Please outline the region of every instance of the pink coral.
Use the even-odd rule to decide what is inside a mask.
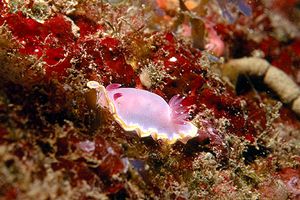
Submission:
[[[208,50],[213,52],[216,56],[220,56],[223,55],[225,47],[225,45],[223,41],[217,33],[216,31],[211,24],[207,23],[205,24],[208,34],[208,44],[206,44],[205,48]]]

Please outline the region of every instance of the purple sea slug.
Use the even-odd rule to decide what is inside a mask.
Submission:
[[[89,88],[97,90],[97,105],[109,109],[115,119],[122,127],[125,131],[136,131],[140,137],[145,137],[150,136],[155,140],[160,139],[166,141],[170,144],[172,144],[179,140],[185,143],[191,138],[197,136],[198,128],[190,122],[186,120],[188,116],[186,110],[181,104],[183,99],[177,95],[170,99],[168,104],[163,98],[156,94],[145,90],[133,88],[122,88],[120,84],[112,84],[107,86],[106,88],[95,81],[90,81],[86,84]]]

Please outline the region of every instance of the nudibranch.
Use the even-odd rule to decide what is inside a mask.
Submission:
[[[179,140],[185,143],[191,138],[195,137],[198,131],[197,127],[187,120],[188,114],[185,108],[181,104],[183,99],[177,95],[171,98],[168,104],[161,96],[145,90],[133,88],[124,88],[119,84],[109,84],[106,88],[97,82],[95,81],[89,81],[87,84],[88,87],[97,91],[97,105],[109,109],[114,118],[121,126],[125,131],[136,131],[140,137],[145,137],[150,136],[155,140],[160,139],[166,141],[170,144],[172,144]]]

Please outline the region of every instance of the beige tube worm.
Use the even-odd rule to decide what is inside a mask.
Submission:
[[[271,89],[279,96],[283,103],[290,104],[293,111],[299,115],[300,115],[300,89],[298,85],[283,71],[273,66],[265,60],[260,58],[250,57],[244,57],[246,58],[233,59],[224,64],[222,68],[222,72],[223,76],[227,77],[234,84],[236,84],[237,79],[239,75],[245,75],[262,77],[265,84]]]

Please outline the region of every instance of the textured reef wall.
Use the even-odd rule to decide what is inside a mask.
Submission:
[[[104,1],[58,0],[0,0],[0,199],[206,199],[300,199],[300,123],[299,119],[300,73],[300,1],[262,0],[247,1],[241,0],[185,0]],[[133,130],[125,130],[118,120],[118,113],[102,105],[103,96],[95,89],[87,86],[88,81],[95,81],[104,86],[117,82],[124,88],[134,88],[146,90],[161,97],[167,102],[177,95],[184,98],[177,102],[179,107],[176,114],[178,126],[189,123],[197,128],[196,136],[183,141],[169,142],[168,137],[159,139],[156,135],[141,137]],[[156,104],[149,103],[149,109],[139,110],[141,103],[136,98],[136,106],[125,106],[126,116],[140,116],[149,124],[161,116],[149,115],[150,111],[161,112]],[[115,102],[123,95],[118,93],[111,102]]]

